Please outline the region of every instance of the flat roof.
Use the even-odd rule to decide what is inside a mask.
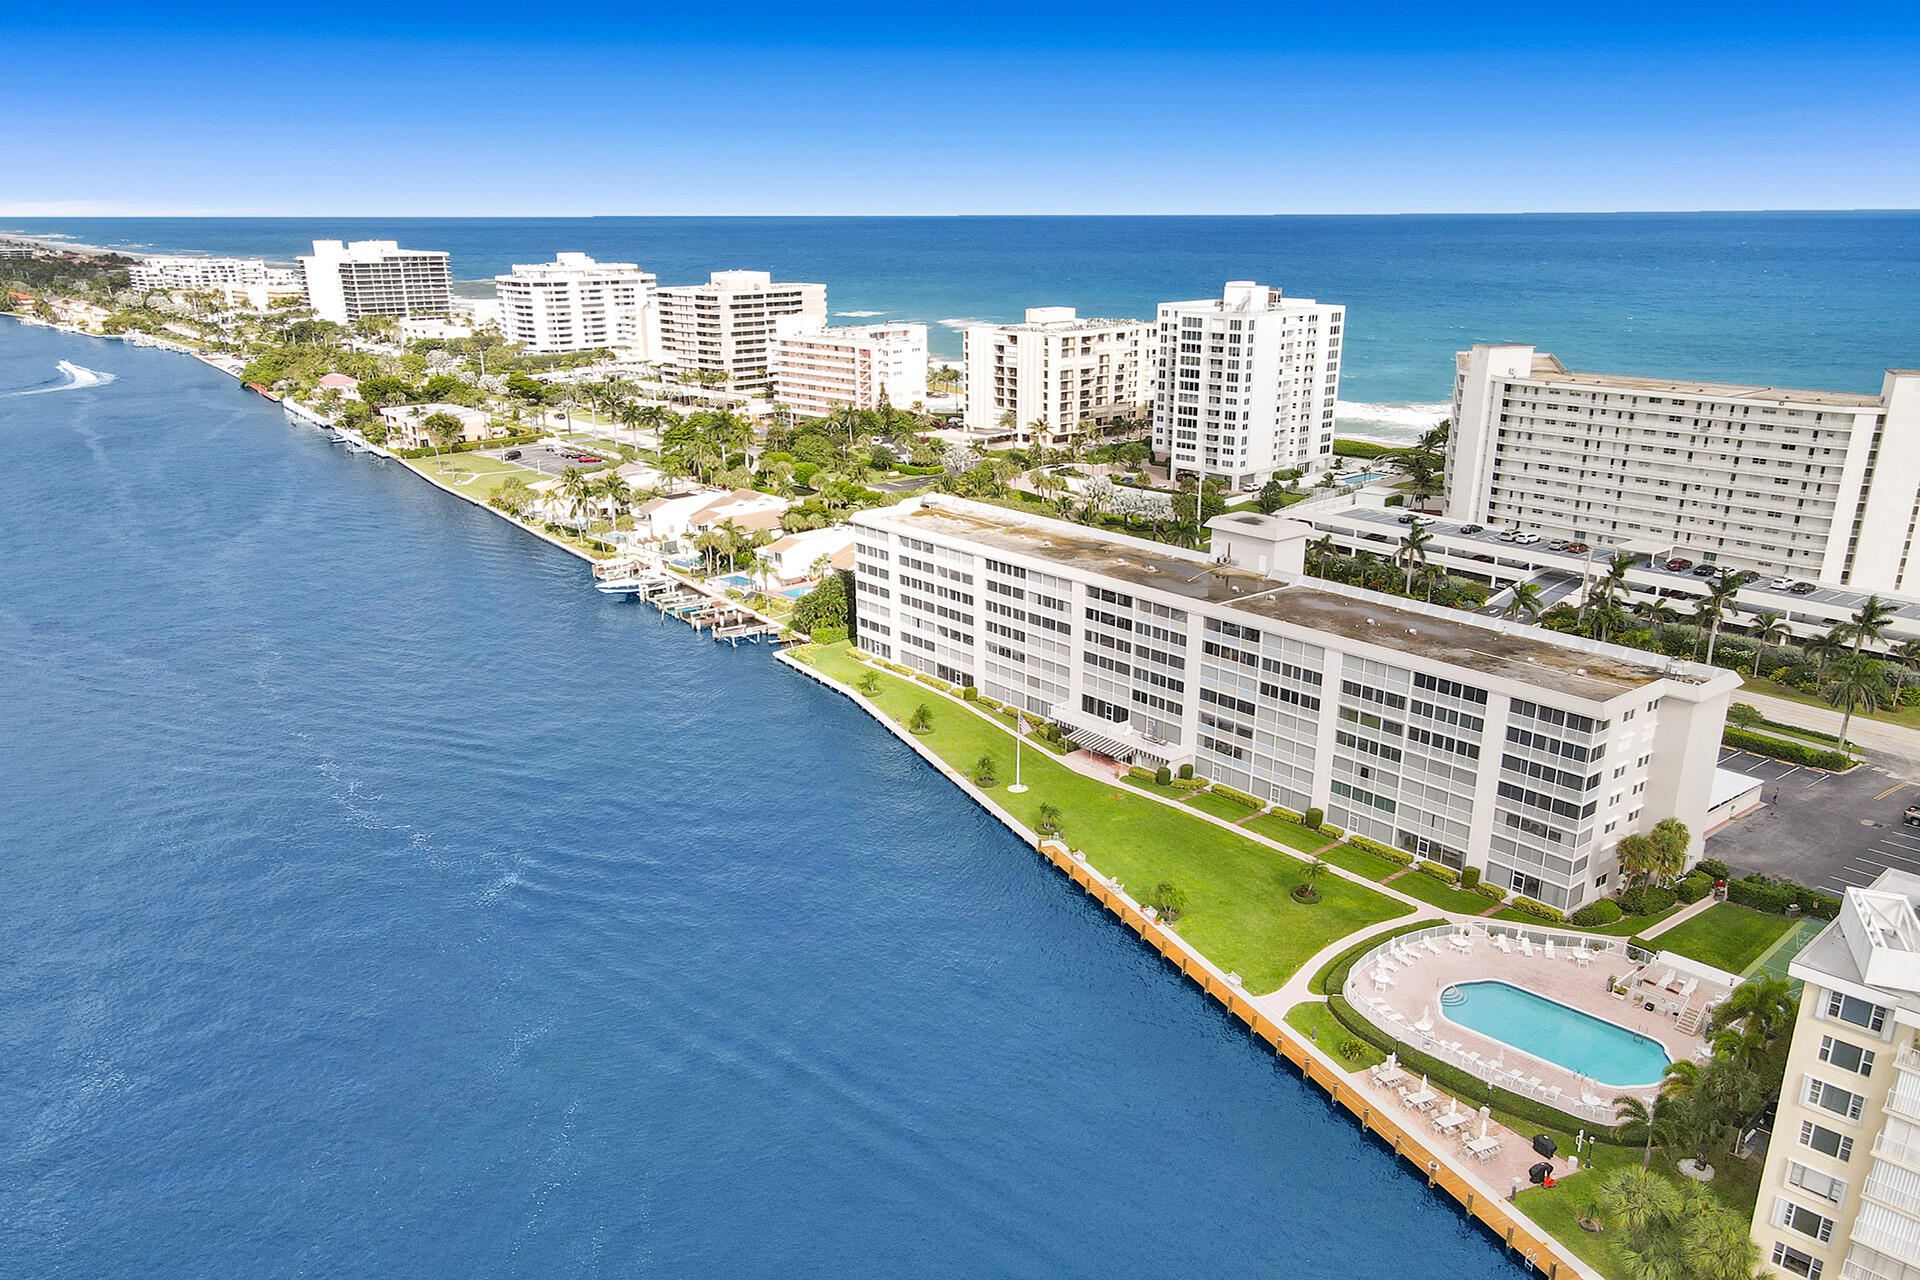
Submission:
[[[1542,380],[1631,391],[1699,396],[1721,399],[1760,400],[1777,403],[1802,403],[1840,407],[1877,409],[1884,407],[1881,395],[1714,382],[1624,374],[1610,374],[1569,370],[1556,356],[1536,351],[1527,380]],[[1471,352],[1462,352],[1456,361],[1463,368]],[[1513,347],[1526,344],[1482,344]]]
[[[1061,523],[1023,520],[1018,514],[925,505],[911,510],[891,509],[858,513],[858,522],[887,525],[901,532],[943,535],[1097,574],[1147,590],[1217,605],[1311,630],[1413,654],[1457,668],[1489,674],[1595,702],[1605,701],[1663,679],[1688,680],[1649,663],[1554,642],[1549,633],[1448,610],[1429,613],[1404,607],[1374,592],[1329,590],[1310,579],[1265,576],[1169,547],[1111,539]]]

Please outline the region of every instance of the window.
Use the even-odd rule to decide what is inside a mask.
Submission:
[[[1826,1013],[1829,1018],[1841,1020],[1877,1033],[1884,1029],[1886,1010],[1878,1005],[1833,991],[1829,995]]]
[[[1863,1112],[1864,1097],[1812,1077],[1807,1077],[1804,1100],[1807,1105],[1820,1107],[1849,1120],[1858,1120]]]
[[[1802,1120],[1800,1134],[1800,1145],[1844,1162],[1849,1160],[1853,1146],[1853,1139],[1809,1121]]]
[[[1819,1053],[1819,1060],[1863,1076],[1870,1074],[1874,1061],[1874,1053],[1844,1041],[1837,1040],[1830,1036],[1823,1036]]]
[[[1775,1242],[1772,1254],[1773,1264],[1781,1269],[1811,1280],[1820,1280],[1823,1268],[1823,1262],[1782,1242]]]
[[[1833,1220],[1783,1197],[1776,1200],[1774,1225],[1788,1228],[1824,1243],[1831,1241],[1833,1226]]]
[[[1795,1162],[1789,1162],[1786,1179],[1788,1184],[1827,1201],[1838,1204],[1843,1200],[1846,1186],[1845,1182]]]

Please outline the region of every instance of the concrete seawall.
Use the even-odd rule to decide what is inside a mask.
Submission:
[[[1408,1130],[1351,1083],[1349,1073],[1325,1052],[1258,1010],[1243,989],[1170,927],[1146,915],[1139,904],[1060,841],[1041,839],[919,740],[856,691],[783,650],[775,660],[850,699],[1027,844],[1242,1023],[1248,1030],[1380,1141],[1427,1179],[1428,1186],[1442,1189],[1519,1258],[1552,1280],[1602,1280],[1601,1274],[1569,1252],[1429,1136]]]

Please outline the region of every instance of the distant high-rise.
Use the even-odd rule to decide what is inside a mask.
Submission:
[[[1005,436],[1023,447],[1038,440],[1049,446],[1142,414],[1149,395],[1149,323],[1137,320],[1080,318],[1072,307],[1027,308],[1023,324],[968,326],[963,333],[967,395],[965,423],[969,431],[986,436]]]
[[[345,244],[337,240],[315,240],[313,254],[299,257],[308,303],[320,318],[346,325],[365,316],[446,316],[451,308],[450,254],[443,251],[401,250],[395,241],[371,240]]]
[[[840,408],[877,409],[883,395],[894,407],[905,408],[925,399],[928,361],[926,325],[917,323],[835,327],[812,326],[802,317],[787,317],[778,323],[772,358],[774,401],[805,417],[822,417]]]
[[[686,370],[724,375],[738,389],[761,390],[771,385],[771,359],[776,320],[784,316],[800,316],[813,325],[824,325],[826,318],[825,285],[816,283],[775,283],[765,271],[713,271],[707,284],[661,288],[656,293],[662,359]]]
[[[1227,282],[1222,298],[1164,303],[1159,306],[1153,420],[1154,448],[1168,454],[1171,473],[1218,477],[1239,488],[1263,483],[1277,471],[1322,469],[1331,466],[1344,306],[1283,297],[1280,290],[1244,281]]]
[[[600,263],[584,253],[560,253],[552,263],[513,266],[511,273],[495,277],[502,336],[536,354],[612,349],[642,360],[657,358],[659,345],[654,276],[632,263]]]

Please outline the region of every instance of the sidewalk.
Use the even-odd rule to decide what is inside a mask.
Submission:
[[[1657,924],[1641,932],[1640,937],[1650,940],[1709,909],[1717,903],[1710,892],[1698,901],[1669,916]]]

